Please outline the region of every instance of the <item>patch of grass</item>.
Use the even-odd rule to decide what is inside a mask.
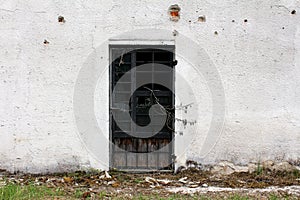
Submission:
[[[249,198],[244,196],[241,196],[236,194],[236,195],[231,196],[227,199],[234,200],[249,200]]]
[[[84,193],[82,190],[78,189],[76,189],[74,193],[74,197],[77,198],[82,198],[82,197]]]
[[[278,198],[275,194],[270,194],[269,199],[270,200],[279,200],[279,196]]]
[[[135,179],[134,180],[135,183],[140,183],[144,181],[144,180],[140,178],[137,178]]]
[[[279,196],[275,194],[270,194],[268,198],[268,200],[294,200],[295,198],[295,200],[299,198],[295,197],[289,196]]]
[[[256,174],[258,175],[262,175],[263,173],[263,168],[260,163],[261,162],[258,162],[257,167],[255,171]]]
[[[118,181],[121,182],[131,181],[131,177],[125,174],[121,173],[113,175],[111,173],[111,175],[117,178]]]
[[[108,194],[104,191],[100,192],[98,195],[99,199],[104,199],[104,197]]]
[[[295,178],[300,178],[300,171],[296,169],[295,170],[294,169],[292,173]]]
[[[10,183],[2,187],[0,187],[0,199],[3,200],[24,200],[39,199],[43,199],[46,197],[54,197],[65,196],[66,194],[62,189],[58,188],[54,189],[55,188],[50,188],[43,186],[37,186],[33,184],[25,185],[27,186],[23,186],[16,184]]]

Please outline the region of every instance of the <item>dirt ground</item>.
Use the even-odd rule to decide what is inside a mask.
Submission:
[[[32,184],[46,186],[50,188],[62,188],[67,194],[74,194],[74,192],[79,192],[82,199],[101,194],[104,199],[116,198],[127,199],[138,196],[156,196],[176,199],[176,195],[180,194],[180,198],[187,199],[198,199],[203,194],[206,198],[221,199],[234,195],[239,195],[256,199],[271,199],[270,194],[280,198],[287,197],[291,199],[300,199],[300,176],[299,171],[287,172],[276,172],[268,171],[260,173],[234,173],[230,175],[219,175],[213,174],[208,171],[203,171],[196,169],[189,169],[176,174],[172,173],[143,173],[137,174],[114,171],[106,172],[93,171],[91,172],[80,172],[57,174],[40,175],[24,174],[10,174],[3,171],[0,177],[0,185],[2,181],[23,185]]]

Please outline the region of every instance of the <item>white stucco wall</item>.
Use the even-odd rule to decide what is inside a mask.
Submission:
[[[300,160],[300,24],[299,24],[300,2],[291,0],[261,1],[232,0],[226,1],[158,1],[135,0],[121,1],[78,1],[74,0],[38,2],[34,0],[14,1],[0,0],[0,168],[12,171],[39,172],[47,172],[94,168],[107,169],[109,161],[108,144],[109,125],[108,96],[109,75],[108,70],[108,45],[111,40],[175,41],[178,64],[175,71],[192,87],[192,92],[186,91],[177,79],[176,84],[176,105],[192,103],[197,107],[196,112],[193,107],[187,114],[181,111],[175,112],[178,118],[197,121],[196,125],[183,127],[180,123],[176,123],[175,151],[177,158],[177,166],[184,164],[187,159],[207,164],[214,164],[222,160],[228,160],[240,164],[261,160]],[[212,118],[214,95],[208,85],[208,81],[214,83],[214,77],[207,74],[197,74],[192,64],[196,63],[214,67],[218,73],[225,97],[225,118],[223,128],[208,152],[201,154]],[[102,133],[86,134],[94,128],[83,128],[91,121],[75,114],[81,112],[85,106],[89,109],[91,101],[81,99],[77,105],[74,101],[83,92],[87,92],[87,99],[94,96],[94,117]],[[181,19],[177,22],[170,21],[167,11],[169,6],[176,3],[181,7]],[[95,81],[93,94],[88,91],[78,92],[78,84],[84,84],[84,79]],[[131,38],[136,29],[164,29],[163,34],[138,34]],[[199,54],[181,39],[185,37],[199,47]],[[58,23],[57,19],[60,15],[65,17],[66,23]],[[198,16],[206,15],[206,22],[198,22]],[[94,70],[89,75],[88,67]],[[299,13],[291,14],[292,9]],[[174,30],[179,33],[173,37]],[[50,44],[43,44],[46,39]]]

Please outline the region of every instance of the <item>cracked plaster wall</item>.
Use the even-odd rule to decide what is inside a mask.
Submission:
[[[196,42],[204,49],[218,70],[223,83],[226,100],[226,116],[223,131],[215,146],[206,157],[198,157],[205,137],[202,131],[206,130],[209,124],[210,110],[209,92],[202,79],[192,74],[191,66],[185,61],[179,58],[179,65],[178,72],[187,77],[197,95],[201,116],[181,116],[191,120],[195,117],[203,120],[198,122],[196,126],[181,127],[180,122],[176,125],[178,131],[183,133],[175,143],[175,151],[178,156],[177,166],[184,164],[189,159],[206,164],[214,164],[222,160],[228,160],[238,164],[245,164],[249,162],[268,159],[277,160],[299,160],[300,144],[300,41],[299,13],[291,14],[292,9],[299,12],[300,1],[282,0],[248,1],[244,0],[216,1],[151,1],[142,0],[114,1],[103,0],[99,1],[47,1],[40,4],[33,0],[9,1],[0,0],[0,168],[12,171],[23,171],[36,173],[84,169],[92,167],[107,169],[108,159],[108,142],[104,140],[100,142],[101,146],[99,150],[104,163],[97,163],[92,157],[79,137],[74,117],[73,99],[75,82],[80,69],[90,54],[105,41],[123,32],[146,28],[165,29],[183,34]],[[108,132],[107,93],[103,92],[104,96],[99,100],[105,104],[99,107],[104,130]],[[177,2],[181,9],[179,22],[170,21],[167,11],[169,6]],[[57,18],[61,15],[65,17],[66,23],[58,23]],[[206,22],[198,22],[198,16],[206,15]],[[176,92],[181,92],[180,83],[176,82]],[[189,99],[181,99],[182,103],[189,103]],[[106,74],[103,80],[109,80]],[[190,48],[183,45],[179,48]],[[44,40],[50,42],[44,45]]]

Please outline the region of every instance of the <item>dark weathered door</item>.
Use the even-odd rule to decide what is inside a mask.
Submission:
[[[147,46],[142,47],[132,46],[110,46],[110,56],[111,60],[110,71],[110,81],[111,85],[110,92],[110,112],[114,109],[122,109],[119,104],[123,105],[124,112],[128,111],[132,120],[114,119],[119,117],[111,114],[110,121],[111,132],[110,137],[111,144],[110,147],[110,167],[122,170],[144,171],[161,170],[173,170],[173,157],[174,117],[175,112],[174,105],[174,93],[162,85],[155,83],[156,78],[160,76],[171,82],[171,86],[174,87],[174,74],[172,69],[174,64],[174,46]],[[145,126],[150,123],[149,113],[149,109],[153,104],[158,104],[164,107],[167,114],[167,121],[161,130],[153,136],[146,138],[141,136],[146,133],[136,131],[133,122],[141,126]],[[152,78],[153,82],[142,86],[134,90],[137,78],[141,78],[146,76]],[[153,67],[156,63],[162,64],[168,66],[171,70],[161,71],[156,71],[157,69]],[[126,82],[121,82],[120,78],[130,71],[130,79],[127,79]],[[117,83],[121,85],[123,89],[114,94],[114,88]],[[137,70],[139,66],[148,63],[147,68],[141,71]],[[117,125],[116,120],[123,124],[127,130],[123,130]],[[129,100],[122,97],[131,92],[132,94]],[[128,133],[135,132],[135,137]]]

